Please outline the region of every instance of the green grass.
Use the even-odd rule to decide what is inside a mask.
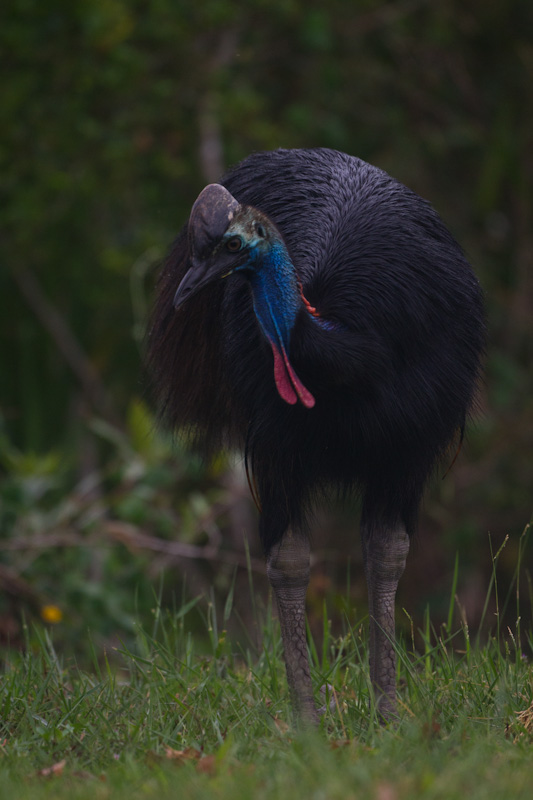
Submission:
[[[448,622],[436,633],[428,618],[421,634],[422,652],[415,654],[413,642],[398,644],[400,719],[396,726],[381,728],[369,703],[365,624],[346,621],[343,636],[332,638],[325,613],[323,647],[310,646],[317,689],[326,682],[335,688],[334,710],[325,713],[319,732],[298,731],[291,723],[278,628],[268,612],[263,618],[263,649],[237,651],[224,632],[233,606],[231,592],[220,620],[208,604],[204,623],[210,644],[210,655],[200,655],[187,629],[187,607],[173,616],[156,609],[152,631],[138,630],[134,652],[120,647],[108,659],[95,656],[93,671],[81,671],[72,663],[63,663],[48,632],[41,628],[28,630],[26,653],[9,652],[0,684],[0,797],[33,798],[183,797],[190,798],[323,798],[327,800],[367,797],[388,800],[407,798],[518,798],[531,796],[533,729],[527,712],[533,701],[533,673],[530,659],[531,641],[519,643],[517,632],[492,636],[483,645],[471,641],[466,623],[450,634],[455,610],[451,602]]]

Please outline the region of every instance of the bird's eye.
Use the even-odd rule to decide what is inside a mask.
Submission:
[[[266,238],[266,233],[265,229],[263,225],[259,223],[256,224],[256,229],[257,235],[261,238]]]
[[[231,238],[226,242],[226,249],[231,252],[238,252],[242,247],[242,241],[239,236],[235,236]]]

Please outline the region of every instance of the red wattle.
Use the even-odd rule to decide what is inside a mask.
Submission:
[[[272,349],[274,357],[274,376],[279,395],[286,402],[292,405],[296,403],[298,399],[287,373],[284,361],[279,351],[273,343],[272,345]]]
[[[275,344],[271,343],[274,359],[274,376],[279,395],[286,402],[292,405],[296,404],[299,399],[306,408],[312,408],[315,404],[315,400],[313,396],[302,383],[294,371],[289,361],[284,348],[279,351]]]

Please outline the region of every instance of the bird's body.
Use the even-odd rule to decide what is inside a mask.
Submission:
[[[188,229],[180,235],[163,273],[150,336],[150,362],[163,413],[171,427],[188,429],[207,452],[225,443],[243,448],[255,478],[262,510],[260,532],[274,589],[276,569],[286,577],[301,568],[279,566],[286,551],[292,564],[303,564],[307,550],[304,533],[307,511],[325,491],[358,491],[362,497],[362,533],[367,579],[371,585],[376,553],[400,553],[397,560],[403,564],[425,483],[464,423],[472,403],[484,339],[483,309],[479,284],[457,243],[429,204],[382,171],[353,157],[327,149],[254,153],[217,184],[206,188],[194,205]],[[378,677],[379,664],[374,663],[374,684],[393,703],[391,689]],[[305,715],[309,698],[290,687]],[[374,661],[382,659],[378,642]],[[285,643],[289,682],[292,677]],[[281,617],[283,603],[277,590]]]

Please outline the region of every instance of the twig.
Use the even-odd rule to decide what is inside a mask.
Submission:
[[[83,388],[84,394],[95,412],[117,427],[121,427],[114,412],[108,395],[100,379],[73,332],[57,309],[47,298],[37,278],[30,269],[22,265],[18,265],[11,270],[12,276],[29,306],[53,340],[70,368],[77,378]]]
[[[248,564],[245,555],[236,552],[221,550],[217,546],[209,545],[199,546],[186,543],[165,540],[143,533],[130,524],[118,521],[110,521],[105,524],[105,530],[112,538],[130,547],[149,550],[166,554],[174,558],[202,559],[210,561],[218,561],[246,568]],[[262,560],[251,558],[250,563],[251,569],[262,574],[266,572],[265,565]]]
[[[129,548],[147,550],[169,556],[174,559],[196,559],[220,562],[247,568],[247,560],[245,555],[234,551],[223,550],[211,544],[202,546],[174,541],[169,541],[144,533],[130,524],[119,521],[105,521],[97,536],[85,536],[69,530],[40,536],[20,537],[2,542],[3,551],[30,551],[52,549],[63,547],[86,547],[95,548],[105,542],[107,537],[123,544]],[[249,563],[255,572],[265,574],[266,568],[262,560],[252,558]]]
[[[13,570],[5,566],[0,564],[0,586],[2,591],[16,597],[24,597],[30,601],[36,603],[39,601],[39,595],[26,580],[22,578]]]

